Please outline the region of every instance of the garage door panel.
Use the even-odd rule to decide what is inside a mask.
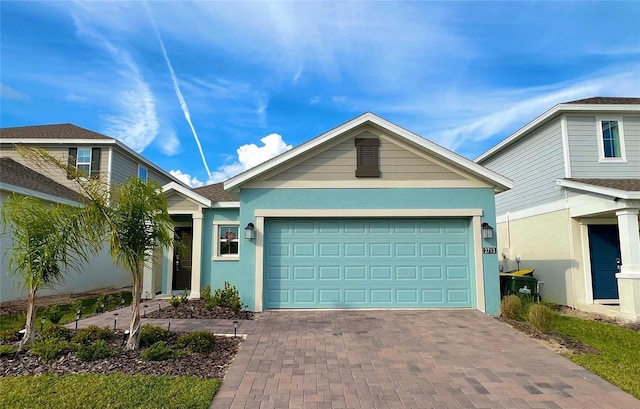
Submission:
[[[353,308],[434,307],[473,307],[474,276],[471,261],[469,220],[404,219],[366,220],[309,220],[300,221],[266,220],[264,302],[265,308]]]

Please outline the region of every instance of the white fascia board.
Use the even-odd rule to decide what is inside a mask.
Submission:
[[[199,203],[203,206],[207,207],[211,207],[211,200],[200,195],[190,189],[183,186],[175,182],[170,182],[162,187],[162,192],[166,194],[168,192],[172,190],[185,196]]]
[[[77,201],[61,198],[56,196],[17,186],[1,182],[0,183],[0,190],[16,193],[21,195],[34,197],[51,202],[70,205],[75,206],[81,206],[82,204]]]
[[[504,149],[520,139],[552,118],[559,113],[586,113],[591,112],[595,113],[599,112],[634,113],[640,113],[640,104],[557,104],[530,122],[496,145],[474,159],[474,162],[480,163]]]
[[[236,201],[232,201],[234,202],[213,202],[211,206],[209,207],[214,208],[240,208],[240,202]]]
[[[501,191],[507,190],[513,187],[513,182],[509,179],[479,165],[418,135],[392,123],[372,113],[367,112],[321,135],[266,162],[225,181],[224,186],[225,190],[233,189],[297,156],[305,153],[365,123],[369,122],[396,134],[433,153],[448,162],[452,162],[467,171],[496,186],[496,190]]]
[[[627,199],[640,199],[640,192],[634,191],[627,191],[605,187],[598,186],[581,182],[561,179],[558,179],[557,184],[561,186],[578,190],[599,194],[616,198]]]

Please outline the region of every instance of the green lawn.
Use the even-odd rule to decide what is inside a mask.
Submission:
[[[578,340],[582,343],[594,347],[600,351],[599,355],[585,354],[570,354],[566,356],[576,363],[588,369],[603,378],[640,399],[640,332],[609,324],[565,316],[558,316],[555,322],[555,330]]]
[[[187,377],[128,375],[106,375],[87,374],[83,375],[67,375],[63,376],[47,375],[40,376],[0,377],[0,407],[16,409],[53,408],[81,409],[86,408],[142,408],[146,409],[161,408],[208,408],[220,386],[219,380]]]

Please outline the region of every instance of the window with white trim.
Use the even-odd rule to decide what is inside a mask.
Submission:
[[[146,167],[139,165],[138,166],[138,178],[144,182],[147,182],[148,178],[148,171]]]
[[[225,223],[214,223],[214,259],[221,260],[237,260],[239,255],[239,223],[227,222]]]
[[[71,179],[78,176],[97,178],[100,174],[100,162],[101,152],[100,148],[77,148],[73,147],[68,149],[68,167],[67,178]],[[73,171],[75,167],[77,171]]]
[[[622,118],[598,118],[597,123],[598,143],[600,152],[599,155],[601,161],[626,161]]]

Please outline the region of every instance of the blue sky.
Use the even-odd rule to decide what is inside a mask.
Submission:
[[[640,96],[640,2],[146,2],[1,2],[0,118],[2,127],[68,122],[115,137],[193,186],[226,178],[316,136],[368,110],[472,159],[557,103],[592,96]]]

